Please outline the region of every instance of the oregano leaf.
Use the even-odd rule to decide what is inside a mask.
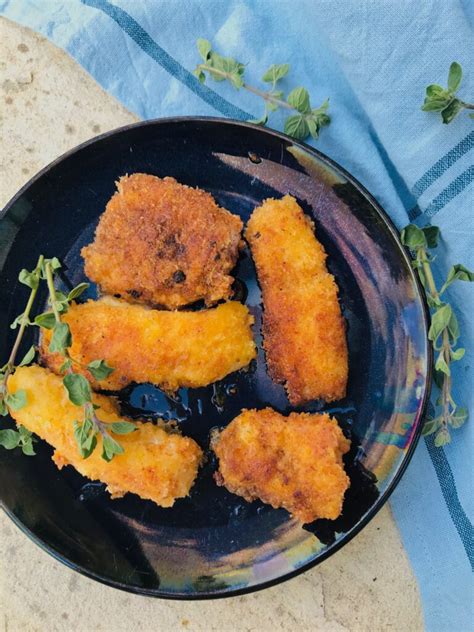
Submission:
[[[71,290],[68,294],[66,298],[68,302],[79,297],[80,295],[90,287],[90,283],[81,282],[83,283],[80,283]]]
[[[10,409],[15,411],[19,410],[24,407],[27,403],[27,397],[25,389],[20,389],[13,393],[7,393],[4,398],[6,404]]]
[[[422,435],[427,436],[435,432],[439,427],[441,420],[440,416],[436,418],[430,420],[426,420],[423,426],[422,431]]]
[[[26,269],[22,269],[19,274],[18,278],[19,282],[27,286],[31,289],[37,289],[39,283],[39,279],[37,271],[30,272]]]
[[[460,407],[462,408],[457,408],[455,412],[450,416],[450,423],[453,428],[459,428],[464,424],[468,417],[468,409]]]
[[[448,77],[448,89],[451,93],[455,93],[459,87],[462,79],[462,68],[459,63],[453,62],[450,67]]]
[[[206,76],[204,72],[201,69],[197,68],[193,71],[193,73],[198,79],[201,84],[204,84],[205,82]]]
[[[59,321],[60,322],[56,322],[53,328],[53,334],[49,346],[49,351],[52,353],[56,352],[63,353],[71,346],[72,342],[72,338],[71,334],[70,329],[67,323]]]
[[[64,375],[63,382],[68,394],[69,398],[71,402],[78,406],[82,406],[86,403],[91,401],[92,397],[91,389],[89,383],[83,375],[75,373]]]
[[[447,326],[450,338],[455,343],[458,339],[460,335],[460,331],[458,321],[456,316],[454,312],[452,312]]]
[[[298,140],[305,140],[309,133],[309,129],[305,117],[300,114],[296,114],[291,116],[287,118],[285,122],[284,129],[285,133],[294,138]]]
[[[474,282],[474,273],[462,264],[454,264],[450,269],[446,281],[440,291],[441,295],[454,281],[458,280],[468,282]]]
[[[428,335],[429,340],[436,341],[439,336],[442,332],[447,327],[452,315],[452,309],[449,304],[445,304],[439,308],[434,313],[431,318],[431,323]]]
[[[457,361],[463,358],[465,354],[465,349],[461,347],[454,351],[451,351],[451,358],[453,361]]]
[[[310,100],[308,91],[302,87],[297,87],[290,92],[287,98],[287,102],[294,108],[299,112],[304,114],[310,112]],[[308,135],[307,133],[305,137]]]
[[[2,429],[0,432],[0,445],[9,450],[16,448],[20,443],[21,438],[20,433],[12,429]]]
[[[425,236],[428,248],[433,248],[437,247],[440,234],[440,229],[436,226],[426,226],[421,229]]]
[[[435,369],[449,376],[451,374],[449,366],[446,362],[446,361],[442,352],[438,357],[435,364]]]
[[[137,430],[137,426],[134,423],[126,421],[122,421],[118,422],[112,422],[110,426],[113,433],[121,435],[125,435]]]
[[[434,440],[434,443],[436,447],[441,447],[450,443],[451,442],[451,438],[449,432],[446,428],[442,427],[437,433]]]
[[[114,372],[114,368],[110,367],[105,360],[101,359],[92,361],[87,365],[89,371],[95,379],[99,381],[105,379]]]
[[[308,126],[309,132],[311,136],[313,139],[317,139],[319,135],[318,130],[319,132],[319,127],[313,117],[307,117],[306,121]]]
[[[286,76],[288,73],[290,68],[290,64],[272,64],[264,74],[261,81],[274,84],[279,80]]]
[[[114,456],[123,453],[124,451],[123,447],[109,435],[104,435],[102,438],[102,445],[103,449],[102,454],[102,458],[107,461],[111,461]]]
[[[457,99],[453,99],[446,108],[443,109],[441,113],[442,119],[444,124],[449,124],[459,113],[464,107],[462,103]]]
[[[448,95],[447,91],[441,86],[437,84],[432,84],[428,86],[427,85],[426,92],[427,97],[434,98],[443,97],[447,97]]]
[[[427,240],[425,235],[423,231],[414,224],[408,224],[401,232],[401,238],[402,244],[412,250],[416,250],[419,248],[425,248],[427,245]]]
[[[201,57],[202,58],[204,62],[206,62],[211,51],[212,47],[210,41],[206,39],[200,38],[197,41],[197,48]]]
[[[56,322],[55,316],[53,312],[44,312],[44,313],[37,315],[34,320],[34,324],[41,327],[48,329],[52,329]]]
[[[24,366],[30,364],[33,360],[35,356],[36,351],[34,346],[31,346],[18,365],[19,366]]]

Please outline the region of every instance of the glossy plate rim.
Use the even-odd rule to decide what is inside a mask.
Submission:
[[[230,125],[255,130],[299,147],[333,170],[343,175],[368,201],[380,217],[395,243],[402,258],[408,267],[422,308],[422,316],[427,355],[426,384],[422,402],[415,422],[416,428],[410,445],[397,471],[383,493],[379,496],[374,504],[352,529],[331,546],[327,548],[314,559],[305,563],[300,567],[275,578],[250,586],[230,590],[224,593],[211,593],[203,592],[186,594],[170,593],[134,586],[121,582],[108,579],[68,559],[44,542],[26,526],[20,520],[13,512],[8,509],[0,497],[0,506],[13,523],[32,541],[44,551],[66,566],[84,576],[103,584],[126,592],[163,599],[182,601],[188,601],[221,599],[255,592],[275,586],[308,571],[333,555],[349,542],[369,523],[385,504],[403,476],[418,444],[421,434],[422,425],[421,421],[425,415],[430,398],[432,382],[432,349],[428,339],[429,321],[429,309],[420,281],[411,266],[411,258],[408,250],[401,242],[398,231],[393,221],[376,199],[351,173],[325,154],[304,142],[296,140],[281,132],[247,122],[229,118],[198,116],[177,116],[144,120],[118,127],[89,139],[65,152],[44,167],[25,183],[13,197],[9,200],[0,213],[0,223],[4,218],[10,209],[29,187],[61,162],[90,145],[134,128],[172,125],[179,123],[209,123],[218,125]]]

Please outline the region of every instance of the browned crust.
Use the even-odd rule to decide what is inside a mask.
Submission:
[[[180,387],[203,387],[245,366],[257,355],[251,329],[253,319],[246,306],[233,300],[208,310],[175,312],[155,310],[106,297],[98,301],[89,301],[83,304],[71,304],[69,311],[61,319],[70,326],[73,342],[70,352],[72,358],[84,365],[96,359],[104,359],[115,370],[109,377],[97,383],[88,372],[74,364],[73,369],[82,373],[90,380],[94,387],[109,390],[119,390],[132,382],[149,382],[160,386],[168,391],[174,391]],[[42,358],[49,368],[58,373],[64,359],[60,354],[50,353],[48,349],[52,332],[45,329],[40,348]]]
[[[115,456],[110,463],[101,458],[102,438],[98,436],[98,446],[86,460],[80,456],[74,434],[74,420],[83,421],[83,410],[70,402],[61,379],[46,369],[33,365],[18,368],[8,382],[8,388],[12,393],[21,388],[26,392],[27,404],[19,410],[11,412],[15,421],[33,432],[55,448],[53,460],[59,469],[70,464],[83,475],[92,480],[99,480],[105,483],[113,498],[122,496],[127,492],[132,492],[163,507],[171,507],[176,499],[187,496],[197,474],[203,451],[193,439],[174,433],[168,433],[162,428],[149,423],[137,422],[137,430],[127,435],[115,436],[124,448],[124,453]],[[100,419],[107,423],[124,420],[113,397],[93,394],[93,402],[98,407],[97,412]]]
[[[170,177],[160,178],[150,175],[137,173],[122,177],[117,183],[117,191],[109,201],[97,227],[94,242],[82,249],[87,277],[98,284],[105,293],[117,295],[130,302],[141,302],[174,309],[202,299],[208,306],[231,296],[233,279],[230,273],[237,260],[242,227],[240,218],[217,205],[212,196],[205,191],[183,185]]]
[[[320,397],[328,402],[340,399],[345,396],[348,374],[348,355],[344,322],[338,300],[338,289],[333,276],[327,270],[325,262],[326,256],[324,249],[314,236],[314,225],[291,196],[286,196],[280,200],[268,199],[253,212],[246,229],[246,238],[250,245],[262,291],[264,309],[263,320],[264,345],[269,373],[274,381],[285,384],[290,402],[296,406]]]
[[[350,443],[344,436],[335,419],[326,414],[291,413],[287,418],[269,408],[262,410],[245,410],[228,425],[213,441],[213,448],[219,460],[219,470],[216,477],[217,484],[225,486],[229,491],[242,497],[248,501],[259,499],[275,508],[283,507],[302,522],[307,523],[319,518],[336,519],[341,513],[344,494],[350,483],[343,466],[342,457],[349,449]]]

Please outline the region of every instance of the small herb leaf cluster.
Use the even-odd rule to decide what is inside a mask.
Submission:
[[[427,86],[425,99],[421,109],[424,111],[440,112],[443,123],[448,124],[464,109],[474,109],[474,105],[463,101],[456,96],[462,80],[462,66],[457,62],[453,62],[450,67],[448,76],[447,89],[437,84],[432,84]],[[469,117],[474,118],[474,113],[470,113]]]
[[[197,39],[197,47],[203,63],[198,64],[194,73],[201,83],[205,82],[207,73],[216,81],[228,81],[237,89],[243,88],[262,99],[264,103],[264,111],[261,117],[250,121],[256,124],[266,124],[270,113],[282,108],[294,112],[286,118],[284,130],[287,134],[298,140],[304,140],[310,136],[314,139],[318,138],[321,128],[330,124],[330,118],[327,112],[329,106],[328,99],[318,108],[312,107],[309,93],[304,87],[298,87],[292,90],[285,99],[284,91],[278,88],[278,83],[288,75],[290,68],[289,64],[272,64],[261,78],[263,82],[269,84],[269,90],[263,90],[247,84],[244,80],[245,65],[232,58],[222,56],[213,50],[210,41],[203,39]]]
[[[113,438],[112,434],[121,435],[128,434],[136,429],[135,424],[125,421],[107,423],[98,418],[96,411],[98,407],[94,405],[90,382],[80,373],[73,372],[74,365],[88,372],[97,381],[105,379],[115,370],[102,359],[94,360],[84,366],[72,357],[69,352],[73,342],[70,327],[60,318],[68,311],[70,302],[78,297],[90,286],[86,283],[80,283],[67,294],[57,291],[54,285],[54,275],[61,267],[61,262],[55,257],[47,260],[41,255],[33,272],[23,269],[19,275],[19,281],[30,289],[30,295],[24,312],[16,317],[11,327],[19,330],[8,361],[0,370],[0,416],[6,416],[9,411],[16,411],[27,405],[27,394],[23,389],[12,393],[7,390],[7,381],[17,367],[29,364],[35,359],[35,347],[30,347],[19,364],[15,365],[16,356],[24,333],[27,327],[35,325],[52,331],[48,351],[62,355],[64,360],[60,369],[64,386],[71,402],[82,409],[82,422],[76,421],[74,425],[74,435],[82,458],[89,457],[97,445],[99,435],[102,440],[102,458],[109,462],[116,454],[124,453],[123,447]],[[21,448],[24,454],[35,455],[33,444],[36,440],[26,428],[19,426],[17,430],[7,429],[0,429],[0,445],[8,449]],[[46,281],[49,293],[48,303],[51,309],[30,320],[30,315],[38,288],[42,280]]]
[[[438,291],[430,265],[433,259],[428,250],[437,247],[440,235],[439,228],[432,226],[421,228],[411,224],[402,230],[401,237],[402,243],[414,253],[413,267],[417,272],[425,291],[428,304],[431,310],[431,321],[428,336],[433,348],[435,357],[434,380],[440,391],[436,404],[438,408],[437,413],[426,420],[423,430],[424,435],[436,433],[434,441],[437,448],[451,442],[450,428],[457,429],[467,420],[468,412],[466,408],[458,407],[452,396],[452,385],[451,364],[464,356],[465,348],[458,346],[460,334],[459,323],[452,307],[444,298],[445,291],[455,281],[474,282],[474,273],[461,264],[452,266],[442,287]]]
[[[19,277],[19,282],[28,287],[30,291],[24,312],[15,318],[11,326],[12,330],[18,328],[15,341],[6,364],[0,368],[0,416],[6,416],[10,410],[18,410],[27,404],[27,395],[25,391],[20,389],[13,393],[9,392],[7,388],[8,379],[14,372],[16,367],[15,362],[25,330],[31,325],[30,315],[42,276],[44,261],[42,254],[38,259],[36,266],[31,272],[25,269],[21,270]],[[5,429],[0,429],[0,444],[7,449],[21,448],[25,455],[35,455],[33,444],[35,440],[31,432],[20,425],[17,430]],[[31,346],[17,366],[22,366],[32,361],[35,356],[35,348]]]

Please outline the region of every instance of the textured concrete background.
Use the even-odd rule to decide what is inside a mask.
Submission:
[[[423,630],[418,589],[389,509],[385,507],[364,531],[338,553],[318,567],[284,584],[255,594],[212,602],[171,602],[131,595],[100,585],[72,571],[50,557],[31,542],[0,511],[0,625],[5,632],[62,631],[149,632],[158,630],[215,631],[323,630],[330,632],[376,632],[388,630],[411,632]],[[37,171],[66,150],[99,133],[131,122],[137,119],[108,95],[67,55],[39,36],[0,18],[0,207]]]

